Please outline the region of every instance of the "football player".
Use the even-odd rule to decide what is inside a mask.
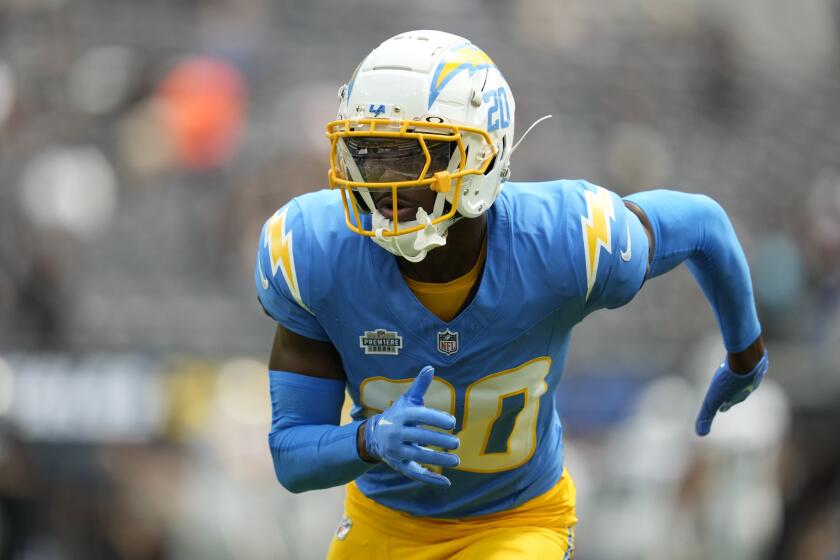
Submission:
[[[744,400],[759,384],[768,367],[745,257],[724,209],[708,197],[663,190],[643,192],[624,198],[580,179],[532,183],[508,181],[513,142],[515,102],[509,86],[489,56],[464,38],[437,31],[413,31],[390,38],[365,57],[339,92],[338,118],[326,126],[330,143],[330,188],[295,198],[268,219],[261,234],[255,277],[261,306],[278,324],[269,367],[273,419],[269,442],[278,481],[293,493],[347,484],[346,510],[330,548],[330,559],[571,558],[574,548],[575,486],[564,466],[562,431],[554,398],[573,327],[596,309],[622,307],[650,279],[686,262],[712,307],[728,352],[713,377],[696,422],[697,435],[709,433],[715,413]],[[339,425],[346,390],[353,402],[352,422]]]

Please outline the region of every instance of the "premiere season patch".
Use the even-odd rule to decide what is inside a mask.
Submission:
[[[390,331],[383,329],[378,329],[371,331],[365,331],[363,335],[359,337],[360,348],[363,348],[366,355],[397,355],[403,346],[403,337],[399,335],[396,331]]]

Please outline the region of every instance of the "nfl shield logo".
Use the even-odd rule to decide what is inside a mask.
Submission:
[[[447,327],[445,331],[437,333],[438,351],[448,356],[456,353],[459,349],[459,333],[450,331]]]

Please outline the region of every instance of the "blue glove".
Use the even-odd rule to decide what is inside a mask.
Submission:
[[[452,415],[423,406],[424,396],[433,379],[434,369],[427,365],[420,372],[412,384],[401,397],[382,413],[368,419],[365,428],[365,444],[367,452],[373,457],[384,462],[394,469],[407,477],[425,483],[441,487],[449,487],[451,483],[447,477],[429,470],[420,464],[427,464],[450,468],[456,467],[461,461],[457,455],[423,447],[429,445],[444,449],[456,449],[459,445],[459,439],[455,436],[420,427],[421,424],[448,430],[455,428],[455,419]]]
[[[712,422],[718,410],[723,412],[746,399],[760,384],[769,367],[767,352],[750,372],[742,374],[736,374],[729,368],[726,358],[715,373],[708,389],[696,421],[695,429],[698,436],[706,436],[710,431]]]

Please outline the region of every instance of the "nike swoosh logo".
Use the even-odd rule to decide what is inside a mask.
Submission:
[[[264,290],[268,290],[269,288],[269,282],[267,278],[265,276],[262,270],[261,263],[258,263],[260,278],[262,286]]]
[[[621,259],[626,262],[631,261],[631,239],[629,223],[626,223],[627,242],[627,246],[625,251],[620,252]]]

